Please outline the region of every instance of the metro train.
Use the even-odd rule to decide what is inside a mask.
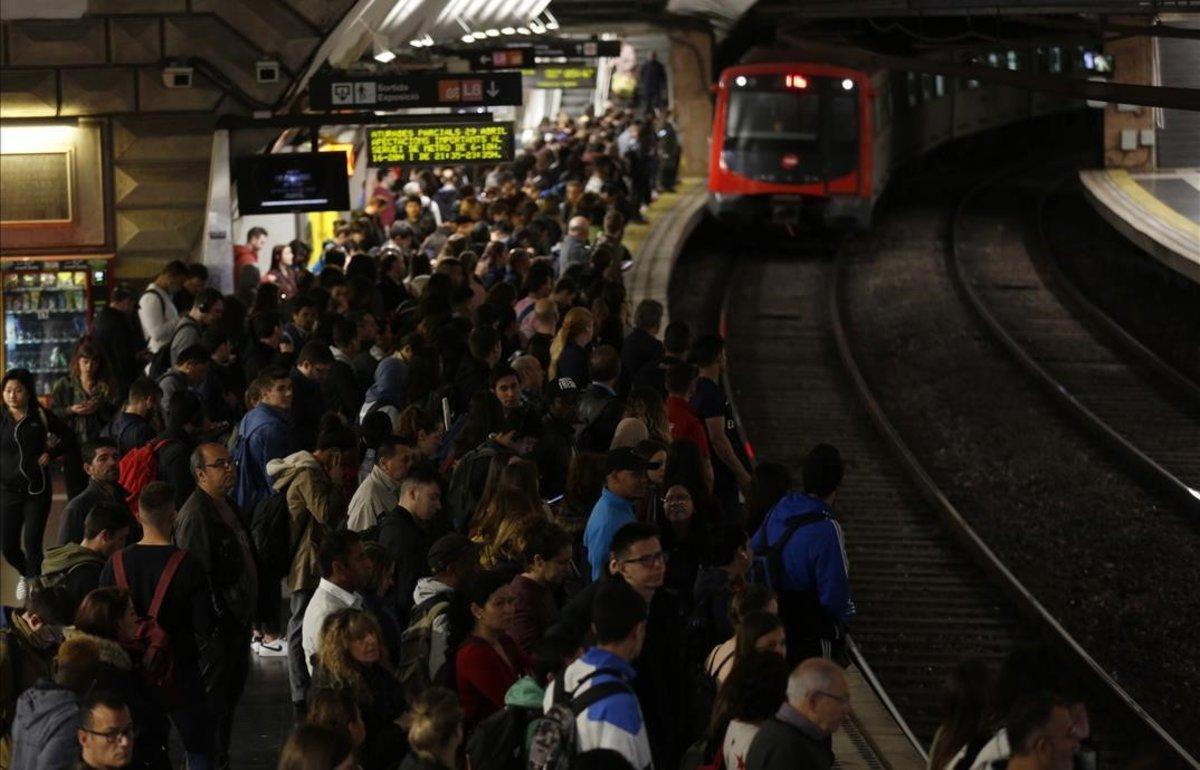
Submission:
[[[869,227],[874,206],[898,164],[951,140],[1019,120],[1083,107],[1082,100],[984,83],[975,79],[857,67],[849,60],[831,63],[827,54],[818,61],[793,48],[785,52],[765,50],[751,52],[740,64],[723,70],[714,88],[716,95],[709,161],[709,210],[719,221],[736,224],[814,220],[833,226]],[[1048,46],[1037,49],[976,52],[970,61],[990,66],[1049,74],[1089,74],[1111,68],[1111,60],[1082,46]]]

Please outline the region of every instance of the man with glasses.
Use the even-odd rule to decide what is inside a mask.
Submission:
[[[80,762],[75,767],[90,770],[112,770],[129,766],[132,759],[135,737],[135,728],[129,708],[116,694],[100,691],[96,691],[85,697],[80,707],[82,723],[77,735],[81,750]]]
[[[192,453],[190,464],[197,486],[180,511],[175,528],[174,541],[177,546],[188,551],[200,564],[211,592],[213,606],[219,616],[213,634],[200,637],[200,672],[215,728],[215,741],[212,754],[218,768],[227,766],[234,711],[244,689],[249,669],[249,652],[245,643],[251,635],[258,591],[258,577],[249,534],[229,494],[235,483],[235,471],[229,451],[222,443],[201,443]]]
[[[1074,764],[1074,758],[1080,747],[1080,735],[1067,702],[1048,692],[1028,694],[1017,702],[1006,719],[1005,727],[1013,751],[1007,763],[1007,770],[1070,770]]]
[[[753,740],[746,755],[745,770],[830,770],[835,759],[831,747],[831,737],[851,712],[850,691],[844,672],[838,665],[825,658],[810,658],[798,665],[789,677],[787,685],[787,701],[781,705],[773,718],[762,725]]]
[[[594,581],[605,575],[605,568],[610,562],[610,552],[614,534],[623,526],[636,520],[635,502],[645,496],[648,485],[646,471],[657,469],[660,464],[651,462],[630,448],[625,447],[611,450],[606,459],[606,479],[605,486],[588,519],[585,529],[583,540]]]

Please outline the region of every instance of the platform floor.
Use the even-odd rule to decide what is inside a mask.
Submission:
[[[1105,219],[1141,248],[1172,269],[1196,282],[1200,282],[1200,169],[1189,168],[1140,173],[1133,173],[1120,169],[1080,171],[1080,178],[1087,198]]]

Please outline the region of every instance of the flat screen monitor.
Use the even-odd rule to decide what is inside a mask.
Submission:
[[[241,215],[255,214],[319,211],[344,211],[349,209],[349,192],[345,154],[340,152],[321,153],[292,153],[246,156],[236,160],[234,170],[238,195],[238,208]]]

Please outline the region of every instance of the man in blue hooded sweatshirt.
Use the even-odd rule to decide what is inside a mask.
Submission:
[[[846,623],[855,613],[848,582],[848,564],[841,529],[831,509],[844,473],[842,458],[838,450],[829,444],[818,444],[807,454],[803,468],[803,490],[790,491],[773,507],[751,541],[755,554],[756,572],[778,595],[780,614],[786,627],[789,662],[795,663],[810,657],[838,657],[844,645]]]
[[[272,482],[266,471],[268,461],[285,457],[294,452],[290,419],[293,397],[293,387],[288,371],[281,369],[268,369],[254,381],[261,394],[259,403],[243,417],[238,428],[238,435],[232,454],[239,470],[233,497],[241,509],[251,515],[258,502],[268,497],[272,491]]]

